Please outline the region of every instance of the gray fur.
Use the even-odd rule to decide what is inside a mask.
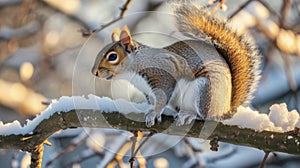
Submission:
[[[243,100],[242,104],[246,106],[251,99],[259,78],[259,58],[256,51],[251,43],[243,36],[239,36],[226,26],[225,23],[214,18],[210,18],[216,28],[213,33],[220,31],[220,37],[229,36],[228,32],[233,32],[233,38],[237,41],[239,46],[230,46],[222,43],[232,37],[224,37],[224,41],[217,41],[218,34],[212,36],[208,36],[203,40],[187,40],[178,42],[161,49],[151,48],[134,41],[138,46],[128,53],[125,58],[114,70],[116,74],[113,79],[126,79],[134,85],[144,93],[148,99],[148,102],[153,105],[153,109],[150,109],[146,115],[146,122],[147,126],[153,126],[156,117],[160,121],[160,117],[165,108],[178,114],[177,125],[189,123],[198,116],[203,119],[219,119],[231,112],[232,100]],[[204,32],[193,23],[189,23],[188,16],[203,16],[203,11],[192,4],[184,4],[179,6],[176,10],[179,28],[183,33],[192,34],[196,37],[202,38],[204,34],[211,32]],[[237,81],[236,74],[241,74],[238,68],[244,65],[239,65],[240,58],[233,58],[232,54],[228,56],[226,51],[238,52],[241,48],[249,55],[237,55],[245,59],[249,69],[250,81]],[[93,70],[97,69],[106,52],[113,50],[118,43],[112,43],[104,48],[99,54],[95,62]],[[237,88],[247,92],[245,94],[241,94],[240,99],[233,99],[233,92]],[[247,87],[240,87],[232,84],[237,84],[240,82],[247,82]],[[217,25],[225,29],[217,29]]]

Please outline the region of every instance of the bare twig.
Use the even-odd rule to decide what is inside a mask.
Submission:
[[[183,139],[186,144],[191,148],[194,153],[201,152],[203,151],[199,148],[195,148],[190,142],[186,136],[184,139]]]
[[[265,154],[262,162],[260,166],[260,168],[264,168],[268,157],[270,152],[269,151],[265,151]]]
[[[291,27],[296,33],[300,33],[300,1],[292,1],[292,6],[291,4],[293,11],[295,11],[294,17],[295,16],[297,16],[295,20],[295,22]]]
[[[190,148],[192,153],[189,155],[195,159],[189,159],[191,160],[187,162],[191,164],[190,168],[191,167],[201,167],[201,163],[199,159],[197,159],[197,154],[198,152],[202,152],[203,151],[199,148],[197,148],[192,144],[191,143],[187,137],[183,137],[185,138],[183,140],[186,145]],[[193,163],[190,163],[191,162]]]
[[[231,19],[242,10],[252,2],[253,2],[253,0],[249,0],[243,4],[235,11],[229,16],[229,19]]]
[[[151,132],[147,135],[146,136],[146,137],[144,141],[143,140],[141,144],[140,142],[140,144],[136,150],[135,151],[133,156],[135,157],[136,156],[138,152],[141,148],[150,138],[151,137],[155,134],[152,132]]]
[[[144,135],[146,134],[144,133],[146,132],[139,132],[140,134],[138,135],[138,139],[137,139],[139,143],[139,144],[132,157],[135,158],[137,159],[138,164],[140,164],[137,166],[142,168],[145,167],[145,160],[142,156],[140,152],[141,147],[143,147],[146,142],[150,139],[150,137],[155,133],[151,132],[148,134]],[[142,142],[140,142],[144,136],[145,135],[146,137]],[[136,156],[140,156],[138,157],[136,158],[136,157]]]
[[[42,166],[42,160],[44,148],[43,143],[39,144],[41,145],[38,145],[35,147],[34,148],[31,152],[32,156],[31,154],[31,163],[30,167],[33,168],[41,168]]]
[[[289,164],[290,163],[296,163],[298,166],[300,162],[299,157],[300,156],[294,156],[284,157],[283,155],[283,157],[277,154],[278,153],[271,152],[268,157],[266,161],[266,165],[267,164],[269,165],[264,167],[272,167],[274,165],[284,167],[284,166]],[[259,167],[262,163],[261,161],[260,163],[252,166],[253,167]]]
[[[128,152],[131,147],[131,143],[128,139],[128,138],[124,136],[116,142],[114,142],[115,146],[116,147],[112,150],[116,152],[110,152],[106,153],[99,167],[114,167],[117,165],[122,168],[123,167],[125,167],[125,165],[122,159],[123,159],[123,156]]]
[[[281,52],[282,54],[283,59],[285,63],[285,71],[288,81],[289,86],[291,90],[294,94],[295,101],[295,105],[298,111],[298,99],[297,88],[297,84],[294,78],[293,77],[291,69],[291,62],[289,56],[286,52]],[[286,29],[286,21],[289,10],[291,7],[291,0],[284,0],[283,3],[281,10],[282,16],[280,20],[280,24],[279,27],[285,29]],[[279,49],[278,45],[277,48]],[[276,44],[277,46],[277,43]]]
[[[281,27],[286,29],[286,20],[289,10],[291,7],[291,0],[283,0],[283,4],[281,10],[282,16],[280,20],[280,27]]]
[[[134,168],[134,164],[135,158],[134,154],[137,140],[138,132],[137,131],[133,131],[133,136],[131,138],[132,143],[131,148],[131,157],[129,161],[130,163],[130,167],[133,168]]]
[[[273,53],[278,50],[276,50],[277,48],[273,45],[269,45],[267,51],[268,49],[267,55],[263,58],[265,58],[264,65],[263,70],[262,68],[262,73],[266,74],[269,74],[270,70],[271,72],[271,67],[274,63],[274,59],[273,58],[274,54]],[[261,80],[262,83],[266,82],[266,81],[268,77],[268,76],[264,77]],[[264,76],[263,74],[261,75]]]
[[[291,0],[285,0],[281,8],[282,14],[281,18],[267,3],[262,0],[256,0],[266,7],[270,13],[276,14],[277,17],[279,22],[278,30],[279,29],[277,33],[270,31],[269,27],[265,26],[262,22],[258,20],[257,25],[258,23],[258,28],[266,37],[270,39],[271,43],[271,48],[273,48],[272,46],[277,49],[283,54],[282,56],[285,62],[285,71],[288,81],[289,86],[291,90],[294,94],[295,101],[296,103],[294,104],[298,104],[298,103],[297,84],[292,74],[290,62],[288,54],[294,54],[296,50],[292,49],[288,49],[282,48],[287,46],[283,45],[279,45],[282,43],[278,43],[280,32],[291,32],[290,30],[286,30],[286,21],[288,13],[291,7]],[[243,8],[247,6],[251,1],[247,1],[236,11],[228,18],[232,18],[235,15]],[[297,35],[291,37],[297,38],[296,36]]]
[[[126,12],[131,1],[132,0],[127,0],[120,9],[121,11],[118,17],[107,23],[102,25],[100,28],[92,30],[88,29],[89,30],[80,30],[82,34],[82,36],[89,36],[102,30],[116,22],[120,20],[124,17],[125,13]]]
[[[227,9],[225,8],[227,8],[225,4],[227,0],[214,0],[210,2],[209,3],[206,7],[210,7],[214,5],[215,4],[217,5],[213,7],[208,14],[209,15],[215,13],[216,11],[220,9],[225,10]]]

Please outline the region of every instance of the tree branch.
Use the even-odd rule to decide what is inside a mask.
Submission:
[[[131,1],[132,0],[127,0],[123,5],[123,6],[118,9],[120,9],[120,13],[117,18],[114,19],[105,24],[104,24],[99,28],[92,30],[88,29],[90,30],[81,30],[82,36],[89,36],[94,33],[96,33],[100,31],[113,24],[114,23],[118,22],[120,20],[124,17],[125,13],[126,12]]]
[[[105,113],[98,110],[72,110],[67,112],[56,112],[48,119],[41,121],[39,125],[35,128],[31,134],[27,133],[23,135],[0,135],[0,148],[13,149],[20,149],[26,151],[33,152],[39,145],[43,144],[46,139],[59,130],[64,129],[81,127],[100,128],[111,128],[132,131],[148,131],[160,133],[162,132],[166,134],[193,137],[198,138],[213,139],[217,137],[219,141],[261,149],[265,151],[276,151],[300,155],[299,140],[300,142],[300,132],[298,128],[293,131],[282,133],[266,131],[256,132],[255,130],[226,125],[212,121],[196,121],[190,129],[189,126],[183,126],[179,127],[175,126],[173,117],[163,116],[162,123],[157,124],[150,128],[147,128],[144,122],[137,122],[144,120],[144,113],[129,113],[130,116],[134,115],[135,119],[139,118],[140,120],[133,121],[129,119],[121,113],[117,112]],[[216,128],[214,130],[209,136],[207,135],[200,134],[205,123],[216,124]]]

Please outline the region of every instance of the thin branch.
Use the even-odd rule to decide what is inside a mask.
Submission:
[[[183,142],[184,140],[184,142],[191,150],[192,154],[189,155],[194,159],[189,159],[191,160],[187,162],[191,164],[190,168],[191,167],[201,167],[201,163],[199,159],[197,159],[197,153],[202,152],[202,149],[198,148],[197,148],[192,144],[191,143],[187,137],[184,137]],[[185,164],[187,164],[186,162]]]
[[[31,158],[31,163],[30,167],[33,168],[41,168],[42,166],[42,160],[44,148],[43,143],[40,144],[35,147],[34,148],[31,152],[32,153]]]
[[[292,1],[292,10],[296,11],[295,12],[294,16],[297,16],[294,24],[291,26],[294,32],[295,31],[297,33],[299,33],[300,31],[300,5],[299,1]]]
[[[262,162],[260,168],[264,168],[268,157],[270,152],[269,151],[265,151],[265,154]]]
[[[131,168],[134,168],[134,164],[135,158],[134,154],[137,141],[138,132],[137,131],[133,131],[133,136],[130,138],[132,142],[131,149],[131,157],[129,161],[130,165]]]
[[[213,14],[214,13],[218,10],[220,9],[225,11],[227,8],[226,4],[225,4],[227,0],[214,0],[210,2],[209,3],[206,7],[207,7],[207,8],[212,6],[216,4],[217,5],[213,7],[208,14],[209,15]]]
[[[126,12],[131,1],[132,0],[127,0],[120,9],[121,11],[118,17],[107,23],[101,26],[100,28],[92,30],[88,29],[89,30],[80,30],[82,34],[82,36],[89,36],[102,30],[116,22],[120,20],[124,17],[125,13]]]
[[[231,19],[242,10],[247,6],[251,3],[249,2],[253,2],[253,0],[249,0],[243,4],[235,11],[229,16],[229,19]]]
[[[298,99],[297,88],[297,84],[294,78],[293,77],[291,69],[291,62],[288,54],[284,52],[280,52],[282,53],[282,55],[285,65],[285,71],[288,81],[289,86],[291,90],[294,94],[295,100],[295,105],[298,111]],[[286,29],[286,20],[289,10],[290,9],[292,4],[291,0],[284,0],[283,3],[281,10],[282,16],[280,20],[280,28]]]
[[[266,167],[272,167],[273,165],[284,167],[284,166],[289,164],[290,163],[295,163],[299,165],[300,162],[299,157],[300,156],[296,156],[284,157],[283,155],[279,156],[278,155],[277,153],[273,153],[272,151],[272,155],[267,159],[267,164],[270,165]],[[262,164],[260,163],[258,164],[251,166],[253,167],[258,167]]]
[[[136,159],[139,165],[138,166],[138,167],[142,167],[144,166],[140,165],[141,162],[143,163],[143,161],[141,161],[141,158],[142,157],[137,157],[139,158],[135,157],[139,154],[141,156],[141,154],[139,153],[142,146],[146,143],[153,134],[153,133],[150,132],[150,134],[146,135],[146,139],[144,141],[140,142],[142,139],[144,135],[144,132],[134,132],[135,142],[136,143],[132,143],[131,153],[131,157],[129,161],[130,162],[130,166],[133,168],[134,166],[134,162]],[[136,149],[134,148],[137,146],[139,146]],[[137,145],[138,143],[140,145]]]
[[[282,16],[280,20],[280,27],[287,29],[286,28],[286,20],[289,10],[290,9],[292,4],[291,0],[283,0],[283,4],[281,10]]]
[[[188,138],[186,137],[182,140],[184,140],[185,144],[189,146],[192,150],[194,153],[201,152],[202,152],[202,149],[198,148],[197,148],[192,144],[190,142]]]
[[[101,167],[114,167],[118,166],[122,168],[123,167],[125,167],[125,165],[122,159],[123,159],[123,157],[129,150],[131,146],[130,140],[125,137],[125,136],[120,139],[119,138],[117,143],[116,141],[114,144],[114,149],[110,149],[115,152],[111,152],[105,153],[105,155],[102,160],[100,165],[98,166]]]
[[[244,3],[235,11],[228,17],[229,20],[233,18],[236,15],[242,10],[246,7],[252,2],[256,1],[263,5],[263,6],[267,8],[270,13],[278,18],[280,18],[279,14],[268,5],[270,4],[268,4],[262,0],[249,0]]]
[[[147,134],[146,137],[144,141],[142,141],[134,153],[134,155],[133,155],[135,158],[138,152],[145,143],[153,136],[153,132],[150,132],[148,136]]]

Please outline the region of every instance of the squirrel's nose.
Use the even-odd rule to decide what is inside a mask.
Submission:
[[[98,75],[98,69],[97,68],[93,68],[92,70],[92,74],[93,74],[98,77],[99,73]]]

